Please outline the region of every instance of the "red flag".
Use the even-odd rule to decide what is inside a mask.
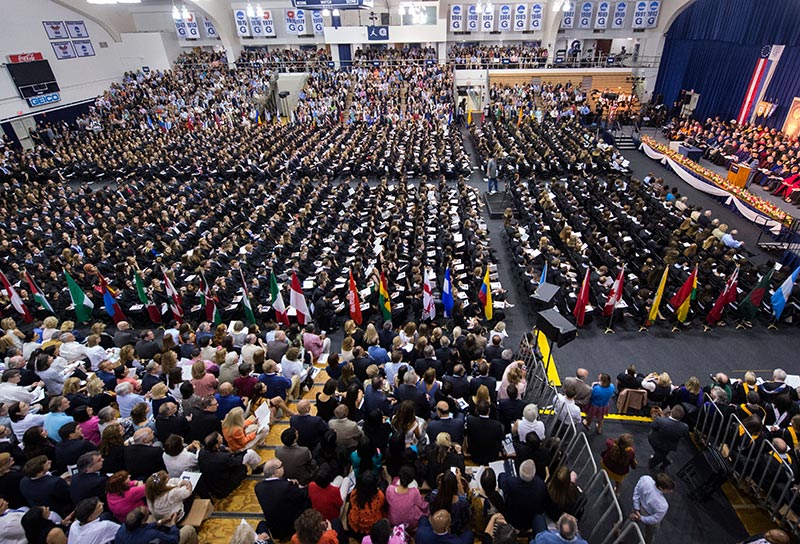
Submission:
[[[355,282],[351,269],[349,277],[349,311],[351,319],[360,325],[362,322],[362,316],[358,291]]]
[[[165,272],[163,272],[163,276],[164,280],[166,293],[171,299],[169,306],[176,321],[179,323],[183,322],[184,313],[182,307],[182,301],[178,292]]]
[[[603,312],[603,316],[611,316],[615,308],[622,298],[624,278],[624,266],[619,272],[606,301]]]
[[[293,270],[290,293],[290,305],[296,309],[298,324],[303,325],[308,321],[310,321],[310,315],[303,292],[301,284],[295,272]]]
[[[17,292],[4,274],[0,271],[0,281],[16,311],[21,314],[25,323],[32,323],[33,318],[26,306]]]
[[[711,310],[705,320],[711,325],[715,325],[721,318],[724,308],[729,304],[737,300],[738,278],[739,269],[738,266],[729,277],[723,290],[714,304]]]
[[[573,313],[576,319],[576,323],[578,327],[582,327],[584,322],[586,306],[589,304],[589,284],[590,268],[587,269],[578,297]]]

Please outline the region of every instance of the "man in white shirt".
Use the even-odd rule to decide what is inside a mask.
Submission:
[[[673,492],[675,485],[671,478],[666,473],[659,473],[654,480],[651,476],[647,475],[642,476],[637,483],[633,495],[633,513],[629,516],[632,521],[640,522],[644,527],[644,535],[646,544],[653,544],[657,531],[669,508],[666,495]]]
[[[567,423],[571,422],[577,426],[581,421],[581,408],[576,404],[575,399],[577,392],[574,384],[566,384],[563,390],[563,394],[557,395],[555,403],[555,411],[557,419],[563,423]]]
[[[77,342],[74,335],[71,333],[64,333],[60,338],[62,343],[59,352],[60,356],[65,359],[68,364],[88,357],[87,348],[83,345]]]
[[[36,400],[37,394],[33,390],[34,386],[23,387],[18,385],[21,380],[21,372],[15,369],[11,369],[3,372],[0,385],[0,399],[7,404],[14,402],[24,402],[30,404]]]
[[[23,515],[30,509],[27,507],[22,507],[15,509],[10,509],[7,501],[0,497],[0,543],[5,544],[27,544],[27,542],[21,522]],[[48,518],[55,523],[61,523],[61,517],[56,513],[50,510]]]
[[[96,496],[80,501],[74,511],[76,522],[71,525],[69,533],[68,544],[106,544],[114,541],[120,525],[114,522],[99,519],[103,511],[103,505]]]

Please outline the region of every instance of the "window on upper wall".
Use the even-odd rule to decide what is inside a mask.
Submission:
[[[437,12],[438,10],[436,6],[418,6],[409,7],[405,8],[406,13],[402,15],[401,24],[404,26],[421,25],[437,25]]]

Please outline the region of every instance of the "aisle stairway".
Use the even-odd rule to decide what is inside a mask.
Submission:
[[[615,134],[615,140],[617,149],[621,151],[630,150],[636,150],[636,145],[633,139],[630,135],[626,134]]]

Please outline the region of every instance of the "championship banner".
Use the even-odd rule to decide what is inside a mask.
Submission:
[[[184,20],[186,24],[187,34],[188,39],[200,39],[200,32],[198,23],[194,13],[188,11],[187,16]]]
[[[313,30],[314,35],[320,35],[324,34],[324,19],[321,10],[312,10],[311,13],[311,19]]]
[[[286,10],[285,16],[286,32],[291,35],[297,35],[297,25],[295,19],[295,10]]]
[[[512,30],[512,6],[507,4],[500,5],[498,16],[498,30],[502,32],[507,32]]]
[[[608,29],[608,22],[610,15],[610,2],[603,0],[598,5],[598,10],[596,15],[594,29]]]
[[[619,1],[615,3],[615,8],[612,20],[611,29],[620,29],[624,28],[625,20],[627,13],[627,7],[628,3],[625,1]]]
[[[70,41],[65,41],[63,42],[52,42],[51,44],[57,59],[62,60],[75,58],[77,55],[73,45]]]
[[[186,21],[184,21],[182,17],[177,19],[174,19],[174,23],[177,35],[179,40],[186,40],[188,37],[188,31]]]
[[[576,7],[574,2],[569,1],[565,3],[561,24],[561,28],[566,29],[571,29],[574,27],[575,11]]]
[[[592,2],[585,1],[581,3],[581,8],[578,21],[578,29],[590,29],[592,24],[593,6]]]
[[[95,52],[92,44],[90,40],[73,40],[72,43],[78,57],[88,57],[95,56]]]
[[[634,8],[632,28],[635,29],[642,29],[646,28],[647,18],[646,20],[648,3],[644,0],[640,0],[635,3]]]
[[[466,31],[478,31],[480,26],[480,20],[479,22],[480,15],[476,5],[469,5],[467,8],[467,16]]]
[[[647,14],[646,28],[656,28],[658,24],[658,19],[660,10],[661,0],[651,0],[648,7]]]
[[[49,39],[51,40],[56,39],[62,39],[68,37],[68,31],[66,26],[63,21],[42,21],[42,23]]]
[[[306,26],[305,11],[298,9],[295,13],[295,22],[297,30],[298,35],[306,35]]]
[[[482,26],[481,30],[484,32],[490,32],[494,31],[494,4],[485,4],[483,13],[482,14]]]
[[[464,30],[463,9],[461,5],[451,5],[450,14],[450,30],[453,32],[459,32]]]
[[[203,27],[206,38],[211,39],[218,39],[219,36],[213,23],[207,16],[203,16]]]
[[[256,14],[248,18],[250,23],[250,27],[252,34],[254,38],[260,38],[264,36],[263,25],[262,21],[264,20]]]
[[[70,38],[88,38],[89,36],[88,32],[85,25],[85,21],[79,20],[77,21],[64,21],[64,23],[67,27]]]
[[[261,22],[264,37],[271,36],[276,36],[275,23],[271,10],[263,10],[263,14]]]
[[[783,126],[782,131],[791,139],[800,136],[800,98],[794,97],[790,108]]]
[[[245,10],[241,9],[234,9],[233,11],[235,22],[237,29],[237,35],[240,37],[245,37],[251,35],[249,27]]]
[[[542,3],[532,3],[530,10],[530,25],[529,29],[533,31],[538,31],[542,30],[543,25],[544,7]],[[519,9],[521,5],[518,5],[517,10],[518,15],[519,13]],[[524,19],[524,13],[523,16]]]

